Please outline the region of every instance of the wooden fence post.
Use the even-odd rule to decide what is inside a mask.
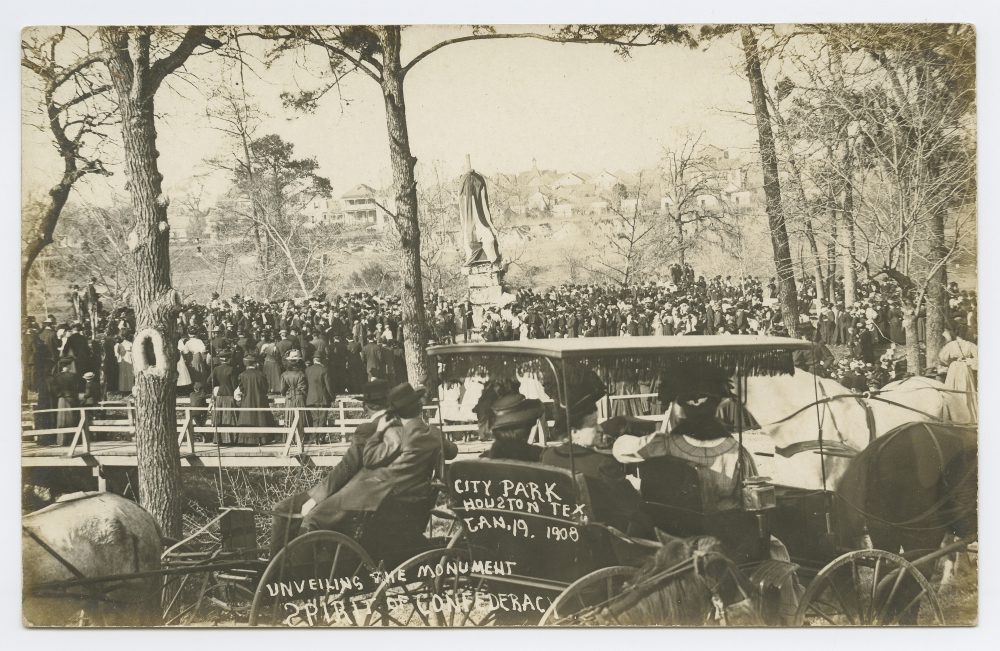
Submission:
[[[86,408],[80,407],[80,418],[68,451],[65,457],[74,457],[76,448],[82,440],[85,453],[89,454],[91,451],[89,438],[88,415],[89,413]]]
[[[185,416],[178,439],[178,443],[179,449],[186,441],[188,449],[188,453],[192,455],[195,454],[195,450],[193,440],[193,420],[191,408],[186,406],[184,410]]]
[[[287,438],[284,450],[284,456],[290,456],[291,445],[298,439],[299,453],[304,455],[304,446],[303,437],[299,435],[298,429],[300,420],[300,414],[299,409],[293,407],[294,413]]]
[[[98,491],[103,493],[107,491],[107,482],[106,478],[103,473],[103,468],[100,464],[93,467],[92,472],[97,481],[97,487]]]
[[[339,435],[342,440],[346,440],[347,436],[345,420],[346,420],[346,414],[344,401],[341,397],[338,401],[339,408],[338,425],[340,429]]]

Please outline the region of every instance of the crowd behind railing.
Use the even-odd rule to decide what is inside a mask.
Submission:
[[[215,293],[207,303],[187,302],[177,314],[177,394],[188,405],[195,427],[223,427],[225,445],[259,445],[260,436],[242,437],[239,430],[274,428],[277,437],[294,422],[300,440],[312,429],[335,422],[339,396],[359,394],[367,381],[378,376],[393,385],[407,381],[399,298],[363,292],[349,292],[303,300],[262,301],[240,296],[224,299]],[[504,304],[486,310],[476,328],[472,303],[430,294],[426,301],[430,343],[597,336],[785,334],[776,281],[748,276],[697,276],[689,265],[672,265],[668,277],[627,287],[590,284],[567,284],[545,290],[522,289],[505,295]],[[103,309],[94,281],[71,292],[66,319],[28,317],[23,336],[24,397],[35,410],[26,424],[37,431],[76,432],[81,422],[79,408],[106,409],[107,401],[130,400],[134,381],[132,345],[136,318],[129,308]],[[923,311],[915,313],[911,333],[904,327],[910,296],[892,279],[857,282],[854,304],[845,308],[843,283],[836,281],[819,290],[810,277],[799,282],[799,335],[817,342],[816,351],[799,362],[858,391],[878,387],[902,373],[903,347],[908,336],[925,337],[926,317]],[[948,287],[949,325],[953,334],[975,342],[977,329],[977,296],[953,283]],[[35,437],[42,443],[58,443],[60,438]]]

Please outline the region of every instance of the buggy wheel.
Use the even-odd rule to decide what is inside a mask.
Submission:
[[[865,549],[844,554],[825,566],[809,585],[799,603],[794,622],[795,626],[816,625],[855,626],[912,625],[945,625],[944,619],[936,593],[927,579],[914,565],[897,554],[878,549]]]
[[[604,607],[611,599],[622,592],[624,584],[636,576],[638,569],[630,566],[612,566],[591,572],[568,586],[551,604],[538,624],[544,626],[567,626],[600,625],[605,626],[617,624],[613,617]]]
[[[441,626],[445,627],[486,626],[494,623],[495,618],[486,602],[486,578],[468,576],[469,554],[464,548],[430,550],[412,557],[393,570],[383,581],[374,595],[366,626]]]
[[[321,530],[307,533],[292,540],[274,556],[261,576],[250,608],[249,626],[309,626],[358,625],[363,618],[368,605],[364,598],[373,592],[375,584],[372,574],[378,569],[371,557],[355,540],[339,532]]]

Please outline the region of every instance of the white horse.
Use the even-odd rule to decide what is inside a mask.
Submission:
[[[92,577],[129,574],[160,568],[161,540],[156,522],[150,514],[132,501],[111,493],[78,493],[62,497],[56,503],[22,517],[23,611],[25,623],[34,626],[61,626],[84,623],[106,626],[143,626],[157,623],[160,579],[156,577],[93,585],[97,592],[88,595],[85,587],[43,591],[42,584]]]
[[[923,421],[970,423],[973,419],[961,395],[947,392],[943,384],[933,379],[916,377],[890,383],[875,395],[868,397],[856,394],[834,381],[797,369],[793,375],[748,377],[746,381],[745,401],[748,410],[761,425],[766,438],[773,443],[774,457],[771,465],[774,483],[809,489],[834,489],[852,457],[879,436],[902,424]]]

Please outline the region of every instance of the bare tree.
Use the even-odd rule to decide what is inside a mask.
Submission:
[[[765,200],[778,283],[778,290],[783,322],[789,334],[793,336],[797,333],[798,321],[798,303],[795,279],[783,209],[775,143],[773,134],[755,33],[750,25],[739,27],[758,130],[758,138],[763,172]]]
[[[22,231],[21,283],[22,301],[26,300],[27,283],[32,265],[42,250],[53,241],[54,231],[75,183],[88,174],[110,175],[100,157],[100,147],[107,135],[105,128],[117,120],[115,107],[105,99],[110,86],[99,65],[102,54],[94,36],[74,28],[62,27],[50,30],[38,28],[25,31],[21,44],[21,66],[33,76],[33,81],[25,80],[26,85],[38,81],[39,104],[28,109],[42,113],[45,129],[50,133],[62,163],[61,176],[48,192],[48,198],[41,210],[31,211],[24,216]]]
[[[289,284],[296,285],[304,298],[314,295],[327,280],[324,256],[331,248],[340,229],[329,222],[325,201],[332,194],[329,179],[317,175],[318,163],[314,158],[294,159],[294,146],[272,133],[246,142],[245,147],[241,145],[232,159],[214,161],[217,167],[229,170],[233,176],[233,201],[227,202],[220,211],[220,217],[229,220],[232,231],[238,237],[250,237],[258,255],[258,289],[267,299],[284,291]]]
[[[795,336],[798,326],[798,296],[782,198],[777,152],[770,111],[768,103],[758,36],[755,30],[761,28],[751,25],[704,26],[701,30],[702,39],[707,40],[738,33],[744,57],[744,67],[750,87],[751,101],[758,134],[758,144],[763,175],[763,187],[774,263],[778,284],[779,303],[783,322],[790,335]]]
[[[157,163],[155,98],[166,78],[183,66],[199,47],[217,48],[221,43],[207,37],[207,27],[190,27],[180,31],[172,28],[128,27],[102,27],[97,30],[104,49],[100,59],[107,66],[121,122],[121,133],[134,225],[126,240],[135,270],[132,303],[135,310],[137,334],[133,349],[136,442],[140,504],[155,517],[164,535],[180,538],[182,528],[179,454],[176,432],[175,392],[177,368],[176,319],[181,297],[171,286],[169,244],[168,199],[162,190],[162,177]]]
[[[60,275],[67,278],[94,277],[103,288],[102,303],[107,299],[112,303],[120,305],[129,302],[131,282],[134,272],[126,241],[132,226],[131,210],[128,206],[121,204],[104,207],[86,203],[75,205],[71,204],[65,209],[54,237],[53,269]]]
[[[794,89],[796,109],[789,114],[812,165],[812,182],[832,214],[828,238],[842,254],[845,273],[845,294],[850,294],[853,269],[864,269],[870,276],[885,273],[899,282],[908,301],[909,358],[920,358],[914,322],[921,309],[927,309],[927,360],[933,364],[947,318],[947,263],[964,250],[969,230],[955,210],[974,201],[975,185],[974,115],[975,33],[970,27],[958,25],[826,25],[804,28],[794,37],[807,39],[808,47],[827,53],[821,59],[800,56],[791,58],[806,81]],[[953,237],[945,237],[947,219],[952,219]],[[920,372],[922,363],[911,364],[911,372]]]
[[[647,206],[648,190],[644,189],[641,172],[635,186],[631,189],[620,183],[615,186],[607,199],[609,213],[608,218],[598,223],[603,235],[598,246],[598,252],[590,258],[585,266],[589,271],[621,286],[626,287],[642,279],[665,259],[661,254],[664,243],[664,222],[654,210]]]
[[[709,231],[717,235],[731,234],[735,229],[728,221],[731,210],[724,192],[724,179],[719,169],[700,149],[704,131],[696,135],[689,133],[683,135],[679,144],[665,148],[660,165],[662,194],[667,215],[673,226],[671,237],[671,255],[677,255],[681,264],[685,263],[688,251],[707,239],[705,235]],[[711,200],[715,205],[705,207],[701,202]]]

